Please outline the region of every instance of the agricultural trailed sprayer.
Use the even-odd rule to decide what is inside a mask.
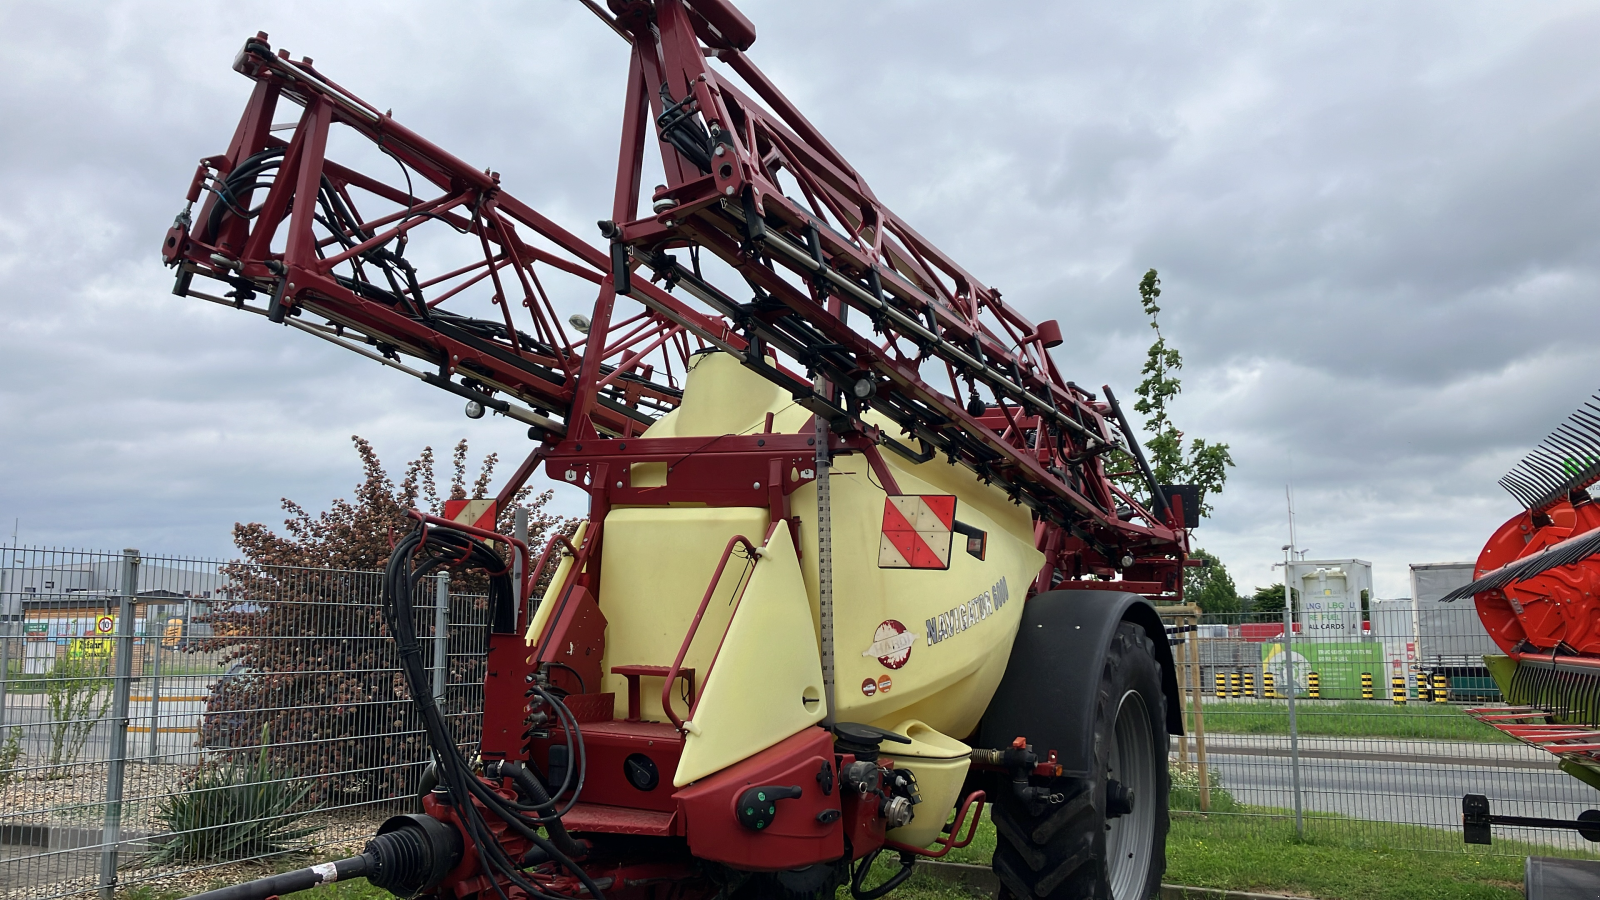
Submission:
[[[163,249],[179,293],[233,306],[346,348],[464,398],[472,418],[491,412],[522,423],[536,447],[498,495],[503,505],[537,470],[590,496],[587,520],[544,546],[421,513],[388,564],[385,610],[436,759],[417,814],[393,818],[360,856],[217,892],[252,898],[358,875],[404,896],[678,898],[884,896],[922,860],[964,845],[987,803],[1001,835],[993,864],[1007,897],[1144,899],[1164,871],[1168,734],[1181,731],[1171,653],[1152,599],[1178,599],[1199,497],[1187,487],[1158,485],[1111,390],[1092,392],[1063,379],[1047,350],[1065,342],[1057,322],[1032,323],[881,203],[858,173],[746,56],[756,29],[725,0],[612,0],[588,6],[631,46],[614,203],[591,246],[501,189],[498,174],[463,162],[260,35],[247,39],[233,66],[255,85],[228,149],[201,162]],[[411,603],[422,578],[446,565],[490,574],[492,618],[480,743],[465,756],[433,702]],[[645,152],[658,153],[666,183],[642,192]],[[1143,486],[1124,491],[1106,469],[1125,465]]]

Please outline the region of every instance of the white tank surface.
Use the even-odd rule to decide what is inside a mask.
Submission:
[[[973,730],[1003,676],[1028,587],[1042,565],[1029,513],[970,472],[936,459],[919,465],[884,454],[900,493],[892,499],[861,455],[835,457],[830,483],[833,557],[836,719],[891,728],[915,721],[922,745],[949,751]],[[684,664],[710,671],[674,783],[685,784],[814,724],[823,713],[812,689],[820,658],[815,482],[792,491],[789,507],[800,517],[798,547],[768,529],[766,508],[617,507],[607,516],[600,607],[607,620],[604,672],[618,665],[669,665],[673,660],[644,657],[675,650],[706,589],[718,554],[732,536],[742,534],[771,555],[756,564],[754,577],[740,581],[742,566],[730,566],[717,591],[730,597],[703,622]],[[790,397],[721,352],[698,355],[686,379],[683,404],[644,433],[646,438],[761,433],[771,413],[773,432],[801,433],[812,420]],[[948,543],[944,568],[905,568],[887,546],[884,523],[899,514],[920,529],[943,509],[952,514],[919,532]],[[766,672],[759,655],[736,661],[716,657],[725,627],[758,633],[768,649]],[[945,775],[967,766],[961,749],[937,765],[923,760],[943,802]],[[665,465],[633,467],[632,484],[665,483]],[[644,719],[662,721],[658,681],[645,689]],[[793,631],[788,596],[809,612],[810,633]],[[969,552],[967,539],[950,531],[955,525],[984,534],[981,551]],[[776,711],[757,727],[740,726],[765,702]],[[603,690],[626,694],[623,678],[607,674]],[[717,707],[735,703],[747,712],[724,715]],[[944,818],[930,806],[918,818]],[[716,683],[736,677],[739,689]]]

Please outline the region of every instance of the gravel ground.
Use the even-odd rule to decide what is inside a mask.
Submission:
[[[103,837],[108,768],[99,762],[77,766],[71,778],[49,779],[40,775],[24,778],[0,788],[0,898],[21,900],[92,895],[96,893]],[[323,859],[336,858],[357,853],[391,811],[384,806],[367,805],[311,815],[304,823],[321,829],[303,842],[304,852],[293,856],[191,869],[140,867],[142,838],[165,831],[156,818],[159,800],[175,788],[184,767],[129,762],[126,768],[122,822],[119,883],[126,886],[140,885],[158,896],[184,896],[213,887],[247,880]]]
[[[95,762],[77,765],[69,778],[50,779],[41,774],[29,776],[0,788],[0,826],[35,825],[99,828],[104,824],[109,765]],[[153,816],[157,800],[170,792],[181,772],[180,767],[129,761],[124,772],[124,790],[123,829],[128,832],[147,833],[156,827]]]
[[[181,897],[218,887],[246,881],[324,860],[346,857],[358,853],[392,811],[347,810],[332,814],[321,814],[308,818],[308,824],[322,824],[322,830],[311,839],[304,853],[270,859],[217,865],[196,869],[178,869],[128,868],[121,873],[120,880],[124,886],[145,886],[158,896],[170,894]]]

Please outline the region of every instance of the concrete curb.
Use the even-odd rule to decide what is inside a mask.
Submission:
[[[997,892],[999,883],[992,870],[986,866],[936,861],[926,861],[919,864],[918,869],[936,877],[991,896]],[[1284,895],[1266,894],[1163,884],[1159,895],[1161,900],[1303,900]]]
[[[992,897],[997,892],[999,885],[998,878],[990,867],[969,864],[935,861],[921,861],[917,867],[917,871],[922,871],[949,882],[954,883]]]
[[[1160,893],[1161,900],[1303,900],[1303,898],[1294,898],[1287,895],[1267,894],[1163,884]]]

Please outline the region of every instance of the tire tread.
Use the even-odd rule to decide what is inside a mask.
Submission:
[[[992,815],[998,838],[992,866],[1000,882],[999,897],[1023,900],[1110,900],[1110,883],[1106,855],[1103,774],[1099,777],[1064,777],[1048,782],[1051,788],[1070,797],[1063,805],[1034,814],[1011,791],[1009,783],[997,790]],[[1095,696],[1094,771],[1105,772],[1115,711],[1112,699],[1131,687],[1140,690],[1152,719],[1152,736],[1157,744],[1159,799],[1155,820],[1155,841],[1146,887],[1149,896],[1155,895],[1165,870],[1165,845],[1169,822],[1166,807],[1166,757],[1165,698],[1161,688],[1162,673],[1151,638],[1135,623],[1123,621],[1112,637]]]

